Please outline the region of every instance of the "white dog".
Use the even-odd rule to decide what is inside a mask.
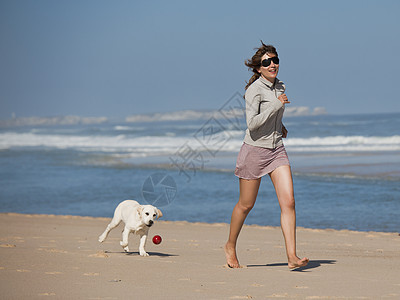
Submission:
[[[126,224],[122,233],[122,240],[120,244],[126,252],[129,252],[128,241],[129,233],[134,232],[140,236],[139,254],[142,256],[150,256],[144,249],[149,229],[154,223],[154,220],[160,218],[162,215],[162,211],[151,205],[141,205],[137,202],[132,200],[125,200],[119,204],[115,210],[113,219],[108,225],[105,231],[99,237],[99,242],[103,242],[107,237],[110,231],[114,228],[118,226],[121,221],[122,221]]]

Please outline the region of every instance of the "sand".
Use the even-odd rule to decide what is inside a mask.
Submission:
[[[343,230],[321,230],[298,228],[297,235],[299,255],[310,257],[309,266],[293,271],[288,270],[283,243],[283,238],[279,227],[244,226],[240,238],[238,250],[241,269],[226,268],[223,247],[230,225],[159,221],[150,229],[150,237],[159,233],[163,239],[161,245],[154,245],[149,238],[146,249],[150,257],[138,256],[138,237],[131,235],[130,240],[131,253],[124,253],[119,245],[122,226],[113,230],[107,240],[101,245],[97,240],[110,220],[106,218],[42,215],[0,214],[0,299],[224,299],[386,299],[400,299],[400,237],[398,233],[358,232]]]

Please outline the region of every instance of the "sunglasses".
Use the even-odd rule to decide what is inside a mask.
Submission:
[[[261,64],[262,64],[263,67],[267,67],[271,64],[271,60],[274,64],[279,64],[279,58],[277,57],[273,57],[271,58],[270,58],[262,60]]]

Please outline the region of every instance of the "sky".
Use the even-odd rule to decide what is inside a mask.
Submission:
[[[0,120],[12,117],[77,115],[82,116],[102,116],[117,118],[131,115],[184,110],[217,110],[236,92],[243,94],[245,83],[252,75],[243,62],[253,55],[261,40],[276,47],[280,58],[279,78],[285,82],[291,106],[323,107],[331,114],[348,114],[400,112],[400,85],[399,81],[400,57],[400,1],[395,0],[277,1],[208,1],[145,1],[71,0],[67,1],[45,0],[0,0]]]

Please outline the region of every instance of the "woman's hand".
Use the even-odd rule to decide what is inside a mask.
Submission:
[[[286,127],[282,125],[282,137],[285,138],[287,137],[288,130],[285,128]]]
[[[286,95],[287,94],[280,94],[282,95],[278,96],[278,100],[281,101],[282,104],[287,104],[291,102],[289,101],[288,100],[288,99]]]

